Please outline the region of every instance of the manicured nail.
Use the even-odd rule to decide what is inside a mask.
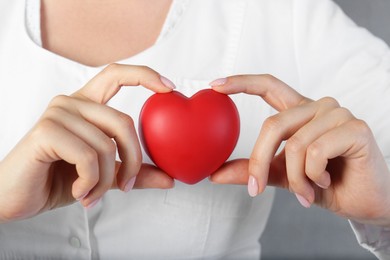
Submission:
[[[168,79],[165,77],[160,75],[160,79],[161,81],[167,88],[171,89],[175,89],[176,87],[173,82]]]
[[[218,86],[224,85],[227,81],[227,78],[220,78],[218,79],[217,79],[209,83],[209,85],[213,87]]]
[[[87,209],[91,209],[98,204],[101,199],[102,198],[99,198],[95,200],[85,207]]]
[[[78,201],[79,201],[85,198],[89,193],[89,192],[86,193],[76,199]]]
[[[323,189],[326,189],[330,186],[321,185],[323,184],[316,183],[317,186]]]
[[[316,183],[317,186],[323,189],[327,189],[330,186],[331,182],[330,175],[326,170],[321,176],[319,180]]]
[[[295,194],[299,202],[302,206],[306,208],[310,208],[311,204],[310,203],[307,199],[302,196],[298,194]]]
[[[258,184],[256,178],[252,176],[250,176],[248,182],[248,192],[251,197],[254,197],[258,195]]]
[[[136,179],[136,176],[135,176],[131,178],[127,183],[124,188],[124,192],[128,192],[133,189]]]

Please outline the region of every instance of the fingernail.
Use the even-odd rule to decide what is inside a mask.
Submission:
[[[100,198],[99,198],[95,200],[85,207],[87,209],[91,209],[95,206],[97,206],[95,205],[99,203],[98,202],[102,199]]]
[[[330,186],[321,185],[323,184],[316,183],[317,186],[323,189],[326,189]]]
[[[253,197],[257,196],[258,192],[258,184],[256,178],[252,176],[250,176],[248,182],[248,192],[251,197]]]
[[[160,79],[163,84],[167,87],[171,89],[175,89],[176,87],[173,82],[168,79],[165,77],[160,75]]]
[[[218,86],[224,85],[227,81],[227,78],[220,78],[218,79],[217,79],[209,83],[209,85],[213,87]]]
[[[327,171],[323,171],[325,172],[322,174],[320,179],[316,182],[315,182],[317,186],[323,189],[327,189],[329,187],[331,183],[330,175]]]
[[[128,192],[133,189],[136,179],[136,176],[135,176],[131,178],[124,187],[124,192]]]
[[[307,199],[302,196],[298,194],[295,194],[299,202],[302,206],[306,208],[310,208],[311,204],[310,203]]]
[[[89,193],[89,192],[86,193],[76,199],[78,201],[79,201],[85,198]]]

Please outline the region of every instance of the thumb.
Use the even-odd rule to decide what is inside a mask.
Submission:
[[[215,172],[208,178],[212,182],[220,184],[237,184],[244,185],[248,183],[249,176],[248,171],[249,160],[247,159],[237,159],[225,163]]]
[[[148,164],[142,164],[139,173],[134,177],[133,177],[131,186],[129,189],[133,188],[136,189],[145,189],[149,188],[164,189],[169,189],[174,187],[174,180],[164,172],[158,168],[152,165]],[[118,189],[118,183],[120,180],[121,176],[118,174],[121,163],[117,161],[115,167],[116,177],[112,185],[111,189]]]
[[[209,178],[211,182],[219,184],[232,184],[247,185],[249,178],[249,174],[248,170],[249,166],[249,159],[237,159],[225,163],[225,164],[214,173]],[[288,183],[285,164],[285,158],[284,153],[282,153],[276,156],[275,156],[270,166],[270,172],[267,185],[282,188],[288,189]]]

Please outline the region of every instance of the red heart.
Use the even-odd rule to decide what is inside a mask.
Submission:
[[[168,93],[152,95],[145,103],[140,113],[139,130],[141,142],[146,152],[154,163],[173,178],[188,184],[194,184],[207,177],[218,169],[228,158],[232,152],[238,140],[240,125],[238,112],[234,103],[228,96],[209,89],[205,89],[188,98],[176,91]]]

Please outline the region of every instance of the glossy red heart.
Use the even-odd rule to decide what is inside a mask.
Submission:
[[[207,88],[189,98],[176,91],[168,93],[152,95],[145,103],[140,113],[139,130],[141,142],[146,152],[154,163],[173,178],[188,184],[194,184],[204,179],[217,170],[228,158],[234,149],[238,139],[240,126],[239,115],[236,106],[228,96]]]

